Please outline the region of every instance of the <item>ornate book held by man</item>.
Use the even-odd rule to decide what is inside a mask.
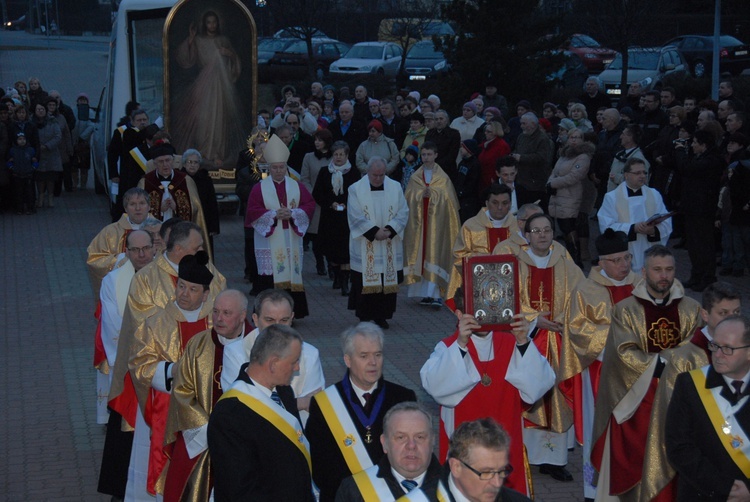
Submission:
[[[463,259],[464,295],[464,302],[465,312],[473,315],[481,326],[483,331],[511,331],[510,324],[514,315],[520,312],[519,301],[518,267],[517,260],[514,255],[477,255]]]

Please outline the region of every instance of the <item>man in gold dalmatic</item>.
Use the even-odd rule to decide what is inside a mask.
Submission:
[[[226,389],[222,388],[219,376],[221,372],[224,348],[236,342],[241,342],[243,331],[248,333],[250,326],[246,322],[248,300],[240,291],[229,289],[220,293],[214,303],[212,316],[213,328],[197,335],[188,342],[182,356],[175,366],[173,373],[174,378],[165,438],[170,459],[168,466],[162,472],[164,491],[164,502],[200,502],[208,500],[212,486],[212,480],[207,438],[208,419],[215,404]]]
[[[553,240],[554,221],[546,214],[535,214],[525,219],[525,238],[528,244],[519,245],[509,238],[495,248],[494,254],[516,254],[518,265],[520,306],[523,312],[535,318],[535,331],[532,339],[538,350],[548,361],[555,372],[559,372],[561,339],[565,314],[570,295],[575,287],[585,277],[565,248]],[[559,386],[555,386],[525,413],[524,443],[526,447],[530,464],[540,466],[540,473],[547,474],[560,481],[572,481],[572,476],[566,469],[568,453],[568,433],[573,423],[572,410]]]
[[[459,206],[454,187],[449,177],[435,161],[437,157],[437,146],[431,142],[426,142],[422,145],[421,154],[423,164],[411,177],[404,195],[406,199],[410,216],[404,234],[404,274],[405,284],[410,285],[408,292],[409,297],[423,297],[419,304],[436,307],[442,306],[442,297],[446,295],[453,265],[452,246],[460,229]]]
[[[187,255],[193,255],[203,248],[203,239],[199,226],[189,222],[180,222],[172,227],[168,239],[166,252],[160,255],[151,263],[139,271],[132,281],[129,292],[118,343],[118,353],[129,353],[138,329],[148,318],[156,313],[159,308],[164,308],[174,300],[178,274],[178,263]],[[143,421],[142,412],[139,408],[131,375],[128,369],[128,358],[123,357],[116,360],[109,399],[109,406],[123,416],[123,430],[132,430],[138,417]],[[226,287],[225,279],[210,262],[208,268],[214,277],[210,286],[207,302],[213,302],[217,294]],[[127,492],[132,489],[129,471]],[[131,469],[135,459],[131,456]]]
[[[662,371],[675,348],[685,345],[701,323],[699,303],[685,295],[684,288],[675,278],[675,260],[670,250],[663,245],[654,245],[644,253],[643,279],[634,288],[633,295],[617,304],[612,315],[612,322],[604,351],[599,392],[594,415],[592,462],[599,473],[597,488],[597,500],[616,500],[629,501],[638,499],[642,475],[656,475],[660,473],[642,473],[642,467],[654,396]]]

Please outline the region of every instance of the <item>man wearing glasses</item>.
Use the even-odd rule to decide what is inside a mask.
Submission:
[[[655,143],[661,130],[668,125],[668,116],[661,108],[661,96],[659,91],[653,90],[645,93],[643,111],[636,122],[643,130],[642,145],[651,145]],[[653,161],[651,148],[645,148],[646,155],[649,161]]]
[[[596,246],[599,257],[599,265],[592,268],[587,279],[580,282],[573,292],[566,315],[562,340],[561,363],[557,376],[559,384],[580,374],[580,392],[567,395],[573,401],[576,436],[579,443],[583,444],[584,482],[584,497],[594,499],[597,490],[593,484],[593,467],[590,460],[591,440],[595,400],[597,396],[603,351],[609,331],[615,304],[624,299],[631,296],[636,278],[630,267],[632,256],[628,249],[628,239],[625,233],[608,229],[596,239]],[[574,399],[574,394],[582,397]],[[567,387],[571,392],[573,387]]]
[[[718,324],[727,317],[741,314],[741,293],[730,284],[723,282],[716,282],[703,291],[700,315],[706,326],[696,329],[689,342],[674,350],[667,365],[661,375],[654,400],[650,430],[644,463],[644,475],[641,486],[642,500],[651,500],[663,493],[673,495],[677,482],[671,482],[675,475],[675,470],[668,460],[666,447],[664,440],[666,415],[676,380],[679,374],[703,367],[711,363],[713,354],[708,344],[713,341]],[[656,476],[645,476],[649,472],[660,473]]]
[[[658,220],[649,222],[653,216],[667,214],[667,209],[659,192],[647,186],[648,176],[648,171],[643,159],[632,157],[627,160],[623,169],[624,182],[615,189],[607,193],[598,212],[599,229],[602,233],[608,228],[626,233],[629,241],[629,250],[633,257],[631,265],[633,272],[639,272],[643,267],[643,258],[645,250],[655,244],[666,245],[672,230],[672,225],[670,217],[657,223]]]
[[[577,284],[584,279],[583,274],[563,245],[554,240],[554,221],[546,214],[535,214],[526,220],[524,228],[527,245],[522,245],[518,251],[509,239],[495,247],[494,254],[516,254],[518,261],[519,291],[521,311],[534,319],[536,329],[532,330],[530,337],[538,350],[547,360],[555,372],[559,372],[561,342],[564,318],[570,296]],[[573,412],[560,387],[556,386],[541,399],[537,400],[525,414],[524,443],[527,449],[529,464],[540,466],[540,473],[547,474],[560,481],[573,481],[572,475],[565,469],[568,458],[568,445],[573,443],[573,437],[567,437],[573,422]]]
[[[642,476],[643,461],[651,420],[652,404],[660,376],[675,348],[685,345],[701,323],[699,303],[685,295],[684,288],[675,278],[675,261],[671,251],[664,246],[656,245],[645,251],[645,263],[642,273],[643,279],[634,288],[632,296],[621,301],[615,306],[610,330],[605,346],[592,437],[594,442],[591,454],[592,464],[599,472],[597,498],[610,496],[631,497],[637,496]]]
[[[747,317],[735,315],[726,318],[716,326],[714,340],[707,345],[712,354],[711,364],[678,376],[667,414],[666,433],[666,448],[668,457],[678,474],[677,500],[685,501],[700,500],[722,500],[737,501],[750,499],[748,488],[750,444],[750,410],[748,403],[750,372],[750,321]]]
[[[459,426],[451,438],[447,464],[444,469],[438,488],[437,496],[438,500],[463,501],[479,502],[484,501],[522,502],[531,500],[525,496],[503,485],[506,479],[513,471],[513,466],[508,462],[510,453],[510,438],[500,425],[491,418],[485,418],[470,422],[466,422]],[[523,445],[516,445],[517,449]]]

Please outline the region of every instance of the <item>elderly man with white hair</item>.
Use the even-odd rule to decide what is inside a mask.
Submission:
[[[540,128],[538,117],[532,111],[521,115],[520,122],[522,133],[518,138],[512,155],[518,162],[518,174],[515,182],[525,189],[524,199],[519,198],[518,202],[519,206],[528,203],[536,203],[541,200],[540,206],[546,210],[547,204],[546,184],[552,170],[552,163],[554,151],[554,144],[544,130]]]

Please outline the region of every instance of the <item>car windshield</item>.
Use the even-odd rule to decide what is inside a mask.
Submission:
[[[660,54],[658,51],[637,51],[629,50],[629,56],[628,69],[633,70],[653,70],[657,68]],[[622,62],[622,55],[618,53],[611,64],[609,65],[608,69],[621,70],[623,69]]]
[[[422,31],[424,36],[439,35],[456,35],[453,29],[448,23],[442,22],[436,23],[432,22],[427,25]]]
[[[595,47],[597,48],[602,46],[595,40],[587,35],[577,35],[572,38],[571,42],[571,46],[575,48],[591,47]]]
[[[435,50],[434,46],[431,42],[426,44],[417,44],[412,47],[409,51],[407,57],[410,58],[437,59],[443,59],[443,53]]]
[[[282,51],[286,46],[290,44],[290,41],[285,39],[265,39],[258,42],[258,51]]]
[[[378,60],[382,58],[383,50],[382,46],[373,46],[355,45],[348,51],[345,57],[351,59],[376,59]]]
[[[293,43],[282,52],[296,54],[300,54],[307,53],[307,46],[306,41],[298,41]]]

